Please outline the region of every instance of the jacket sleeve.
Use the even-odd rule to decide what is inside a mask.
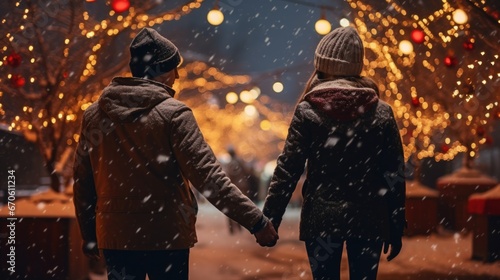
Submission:
[[[311,142],[307,124],[303,115],[303,108],[299,105],[294,114],[288,133],[283,151],[277,159],[277,166],[271,180],[263,211],[265,216],[270,218],[275,228],[278,229],[287,206],[296,187],[298,181],[303,173],[305,165],[309,152],[309,146]]]
[[[172,125],[170,135],[174,154],[179,164],[182,173],[203,196],[211,203],[228,217],[234,220],[246,228],[252,233],[258,231],[267,221],[260,209],[233,184],[223,171],[213,152],[205,140],[190,109],[183,105],[172,117],[171,122]]]
[[[390,113],[390,117],[388,120],[384,129],[384,142],[386,145],[386,151],[382,155],[382,165],[384,168],[384,179],[388,188],[387,196],[388,200],[388,207],[390,219],[390,235],[397,238],[402,237],[405,226],[406,226],[405,211],[406,186],[405,181],[405,166],[404,157],[401,139],[398,127],[391,109],[389,107]]]
[[[89,154],[90,145],[85,136],[85,127],[82,123],[82,129],[76,151],[75,155],[74,170],[74,202],[76,215],[82,237],[86,242],[96,242],[96,216],[95,211],[97,200],[97,198],[92,169]]]

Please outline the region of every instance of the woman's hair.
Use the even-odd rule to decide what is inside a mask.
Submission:
[[[328,75],[322,72],[315,70],[312,74],[308,80],[304,89],[297,103],[297,105],[304,100],[305,96],[312,90],[313,82],[316,80],[334,80],[341,79],[358,83],[360,86],[373,89],[380,98],[380,95],[378,87],[374,80],[368,77],[362,76],[340,76],[328,77]]]
[[[303,92],[302,93],[299,99],[298,103],[299,103],[304,100],[305,95],[309,92],[310,92],[312,88],[312,84],[316,77],[318,77],[318,79],[321,79],[324,74],[316,70],[315,70],[310,77],[307,82]]]

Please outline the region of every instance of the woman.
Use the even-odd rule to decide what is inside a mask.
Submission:
[[[270,218],[277,229],[299,178],[307,166],[306,179],[303,188],[303,200],[300,228],[300,237],[305,243],[314,279],[340,279],[340,262],[344,243],[346,244],[351,279],[375,279],[382,248],[386,254],[391,247],[388,260],[397,256],[402,246],[401,239],[405,222],[405,195],[404,160],[399,132],[391,107],[378,98],[378,89],[373,81],[365,77],[360,77],[363,65],[364,51],[362,41],[355,29],[347,27],[336,29],[324,37],[317,46],[314,63],[315,69],[296,108],[289,130],[285,145],[272,178],[264,208],[265,215]]]

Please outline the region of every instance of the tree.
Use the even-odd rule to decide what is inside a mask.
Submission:
[[[6,35],[0,42],[3,47],[3,59],[0,63],[0,122],[8,125],[9,129],[21,132],[28,138],[36,142],[44,159],[47,171],[51,176],[51,188],[59,192],[62,177],[69,179],[72,174],[71,165],[78,137],[82,114],[88,106],[97,100],[102,90],[114,76],[129,75],[128,64],[129,59],[124,48],[142,27],[158,25],[178,18],[201,6],[202,0],[185,1],[181,6],[159,1],[134,1],[128,11],[118,13],[100,3],[86,3],[80,0],[62,0],[54,1],[28,0],[18,2],[6,1],[0,3],[2,14],[2,28]],[[269,160],[277,156],[278,146],[286,136],[287,120],[285,116],[289,109],[266,98],[250,98],[249,103],[226,104],[223,94],[225,89],[240,90],[255,94],[256,89],[251,82],[251,77],[244,75],[229,75],[205,63],[184,57],[185,61],[180,70],[180,81],[174,85],[180,99],[192,108],[205,136],[216,152],[222,152],[229,143],[233,144],[245,155],[250,155]],[[245,113],[245,108],[250,108],[254,113]]]
[[[477,153],[479,147],[488,142],[488,133],[495,119],[499,118],[500,67],[498,63],[498,57],[500,50],[500,38],[499,5],[494,1],[401,1],[388,0],[384,1],[348,1],[353,10],[354,22],[367,46],[367,58],[370,63],[366,74],[373,77],[380,82],[382,97],[391,103],[402,125],[401,133],[404,139],[405,157],[415,156],[418,160],[430,157],[438,160],[452,160],[459,152],[466,152],[466,165],[470,167],[471,160]],[[460,22],[459,16],[468,15],[468,21]],[[405,52],[404,47],[411,47]]]
[[[253,82],[252,76],[244,75],[228,75],[215,68],[210,66],[203,62],[196,61],[186,64],[179,72],[179,83],[174,84],[174,88],[180,93],[178,98],[190,106],[206,139],[216,154],[225,153],[228,144],[234,146],[240,155],[248,160],[256,160],[269,161],[277,158],[286,137],[291,116],[291,105],[281,104],[264,95],[260,95],[260,90]],[[239,91],[239,95],[235,92]]]
[[[91,6],[98,3],[86,3],[81,0],[59,0],[53,1],[28,0],[24,1],[4,1],[0,3],[2,30],[4,35],[0,40],[4,59],[0,62],[0,121],[8,125],[10,130],[20,131],[36,142],[44,159],[47,170],[51,177],[51,188],[59,192],[61,181],[61,176],[68,167],[64,162],[70,159],[78,138],[78,131],[83,111],[98,97],[101,90],[114,76],[127,70],[128,59],[123,58],[121,53],[116,54],[116,50],[121,50],[125,39],[129,41],[139,29],[179,18],[192,10],[200,7],[203,0],[186,1],[182,4],[172,8],[166,9],[167,4],[160,1],[132,1],[131,7],[121,14],[111,10],[105,15],[100,15],[101,11]]]

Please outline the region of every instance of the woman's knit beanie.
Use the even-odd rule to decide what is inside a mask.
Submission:
[[[355,29],[351,27],[341,27],[334,30],[322,38],[316,49],[314,63],[316,70],[335,76],[360,76],[363,67],[364,49],[362,41],[359,35]]]

